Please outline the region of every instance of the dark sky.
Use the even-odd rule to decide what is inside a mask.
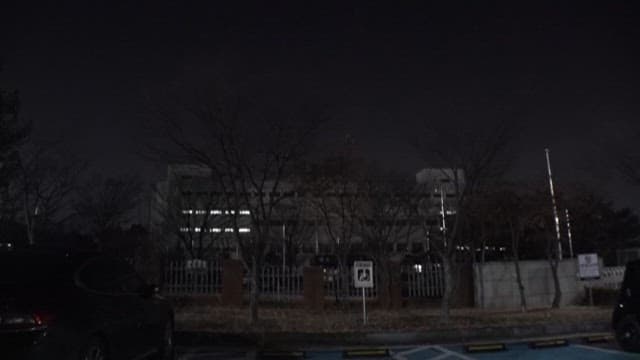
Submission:
[[[545,170],[544,147],[550,147],[558,184],[579,180],[602,186],[619,204],[640,207],[638,189],[621,184],[608,161],[602,161],[603,143],[614,128],[637,121],[639,113],[640,11],[629,2],[606,1],[599,4],[547,5],[541,3],[488,5],[482,2],[429,5],[424,2],[389,2],[385,5],[369,2],[263,2],[259,5],[246,2],[210,2],[206,5],[186,5],[179,1],[119,2],[55,2],[43,6],[36,3],[4,4],[1,13],[3,71],[0,75],[2,87],[20,89],[24,116],[35,123],[38,136],[62,138],[72,150],[87,157],[106,173],[139,173],[151,179],[161,176],[163,171],[139,156],[142,118],[148,114],[146,105],[156,94],[175,87],[186,88],[208,82],[219,81],[279,104],[326,104],[335,122],[331,125],[334,135],[350,133],[367,155],[408,172],[426,165],[417,158],[409,141],[424,120],[435,121],[457,127],[488,122],[508,110],[524,125],[518,147],[523,152],[516,171],[522,176],[542,176]]]

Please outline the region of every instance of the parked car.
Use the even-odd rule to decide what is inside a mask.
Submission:
[[[74,253],[55,251],[26,251],[0,252],[0,359],[71,359],[75,360],[160,359],[172,359],[174,354],[173,343],[173,311],[169,304],[160,297],[158,287],[147,285],[126,261],[94,253]]]
[[[617,303],[613,312],[613,328],[620,347],[626,351],[636,352],[640,352],[640,259],[627,263],[625,272]]]

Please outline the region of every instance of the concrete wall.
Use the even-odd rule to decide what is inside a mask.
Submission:
[[[520,309],[520,297],[516,280],[515,267],[513,262],[488,262],[483,265],[484,301],[485,308]],[[549,263],[545,260],[536,260],[534,261],[520,261],[520,267],[528,308],[538,308],[549,307],[553,301],[554,291],[554,285]],[[562,260],[558,267],[558,274],[562,291],[561,306],[577,303],[584,295],[584,286],[577,278],[577,259]],[[474,300],[477,307],[481,306],[481,295],[480,276],[481,264],[475,264],[474,269]]]

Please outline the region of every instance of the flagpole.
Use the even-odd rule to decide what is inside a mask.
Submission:
[[[556,202],[554,190],[550,160],[549,150],[547,147],[545,150],[547,165],[548,174],[552,204],[554,217],[558,248],[558,260],[562,260],[562,248],[559,219]]]

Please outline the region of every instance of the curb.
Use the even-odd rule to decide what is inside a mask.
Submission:
[[[492,341],[527,338],[596,333],[606,333],[611,331],[609,322],[592,322],[590,323],[576,323],[572,324],[560,323],[524,325],[509,327],[492,327],[449,329],[436,329],[432,331],[410,332],[342,333],[264,333],[230,334],[212,332],[178,331],[174,334],[176,345],[183,346],[213,346],[217,345],[232,346],[246,346],[259,347],[284,345],[309,347],[318,346],[406,345],[421,343],[425,344],[432,343],[460,343],[482,341]]]

